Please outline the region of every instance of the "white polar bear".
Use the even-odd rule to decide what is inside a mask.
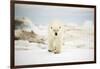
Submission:
[[[53,21],[52,24],[51,22],[48,28],[48,47],[49,45],[48,50],[50,52],[54,52],[56,54],[60,53],[62,48],[63,42],[63,33],[64,35],[63,31],[64,29],[62,23],[60,23],[60,22],[56,20],[57,21]]]

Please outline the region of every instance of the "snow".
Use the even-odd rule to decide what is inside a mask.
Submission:
[[[26,41],[21,40],[17,40],[16,42],[15,40],[15,44],[18,46],[16,46],[15,51],[16,49],[15,54],[15,65],[22,65],[37,64],[42,64],[57,63],[62,63],[66,62],[66,63],[70,62],[74,62],[89,61],[93,61],[94,59],[94,55],[93,57],[94,53],[94,49],[88,48],[67,48],[67,46],[64,46],[62,52],[60,54],[56,54],[49,52],[48,51],[48,47],[49,46],[35,43],[30,43]],[[17,45],[18,43],[20,45]]]
[[[65,33],[63,48],[62,47],[62,52],[60,54],[56,54],[49,52],[48,51],[47,35],[47,33],[48,29],[46,25],[39,25],[37,26],[33,24],[32,30],[37,34],[44,37],[45,38],[46,38],[45,44],[34,43],[30,43],[26,40],[15,40],[15,65],[26,65],[35,64],[33,65],[38,64],[43,64],[58,63],[62,63],[67,62],[65,63],[72,62],[76,62],[89,61],[93,61],[94,59],[94,33],[93,35],[94,31],[93,29],[94,29],[93,25],[92,25],[88,27],[88,23],[89,22],[85,23],[86,24],[81,26],[73,24],[67,25],[65,25],[65,30],[64,35]],[[90,22],[89,24],[91,24]]]

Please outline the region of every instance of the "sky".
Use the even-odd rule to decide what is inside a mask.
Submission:
[[[38,24],[44,24],[42,25],[47,24],[53,21],[54,20],[58,20],[66,24],[67,23],[72,23],[81,24],[89,22],[89,23],[93,23],[94,19],[94,8],[86,8],[72,7],[66,7],[68,6],[64,7],[52,6],[40,5],[36,5],[22,4],[16,4],[15,7],[15,18],[27,17],[28,18],[33,22],[31,23]]]

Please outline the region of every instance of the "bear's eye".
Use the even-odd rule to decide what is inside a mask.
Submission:
[[[61,27],[60,25],[59,30]]]
[[[52,30],[52,27],[51,28]]]

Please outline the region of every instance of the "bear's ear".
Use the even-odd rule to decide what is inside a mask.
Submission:
[[[61,29],[61,26],[59,26],[59,29]]]
[[[52,25],[51,28],[52,30]]]

